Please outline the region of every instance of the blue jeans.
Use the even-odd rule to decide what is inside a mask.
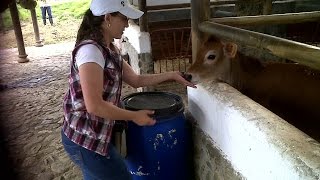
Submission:
[[[86,149],[80,146],[73,142],[62,132],[61,134],[62,138],[62,143],[65,150],[73,162],[81,168],[83,174],[84,180],[131,180],[132,178],[125,164],[124,159],[118,152],[114,146],[110,142],[109,147],[109,153],[106,157],[92,151]]]
[[[40,7],[42,15],[42,17],[44,25],[46,25],[46,14],[48,14],[48,16],[51,26],[53,23],[52,14],[51,10],[51,6],[48,6],[44,7]]]

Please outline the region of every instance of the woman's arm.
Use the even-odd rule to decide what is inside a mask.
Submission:
[[[136,74],[126,61],[123,61],[123,79],[126,83],[135,88],[147,86],[154,85],[158,84],[162,82],[172,80],[177,82],[186,86],[190,86],[191,87],[196,88],[195,84],[192,83],[188,81],[183,78],[181,73],[179,72],[171,72],[156,74],[148,74],[140,75]]]
[[[109,102],[103,100],[102,96],[103,88],[103,69],[96,63],[84,63],[79,68],[80,82],[83,94],[85,105],[88,112],[97,116],[114,120],[130,120],[134,121],[137,125],[153,125],[156,121],[149,117],[155,112],[149,110],[133,111],[122,109],[116,106]]]

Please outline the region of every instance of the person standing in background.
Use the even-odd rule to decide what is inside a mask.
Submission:
[[[51,6],[49,2],[47,1],[49,0],[40,0],[40,7],[42,15],[43,23],[45,26],[46,24],[46,14],[48,14],[49,21],[51,25],[53,25],[53,21],[52,17]]]

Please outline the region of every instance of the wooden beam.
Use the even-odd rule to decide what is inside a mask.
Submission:
[[[233,26],[245,26],[262,25],[283,24],[291,24],[302,23],[306,22],[319,21],[320,19],[320,11],[314,11],[312,12],[295,13],[277,14],[269,15],[249,16],[231,17],[217,18],[213,18],[209,20],[216,23],[218,23]]]
[[[191,0],[191,29],[192,35],[191,33],[192,39],[192,62],[195,62],[197,55],[197,53],[202,43],[204,42],[205,38],[205,34],[200,31],[198,27],[198,24],[205,21],[209,20],[211,12],[210,11],[210,4],[209,6],[210,1],[208,0]]]
[[[320,70],[320,48],[315,46],[305,44],[273,36],[255,32],[238,28],[220,24],[207,21],[199,24],[199,29],[203,32],[208,33],[223,39],[236,42],[244,45],[252,47],[266,50],[272,54],[282,58],[285,58],[303,64],[312,68]]]
[[[172,9],[181,8],[187,8],[191,7],[191,3],[181,3],[179,4],[175,4],[163,5],[147,6],[147,11],[154,10]],[[238,0],[226,0],[222,1],[216,1],[210,2],[210,5],[222,5],[229,4],[233,4]]]

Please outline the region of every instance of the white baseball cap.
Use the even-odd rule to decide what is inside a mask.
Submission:
[[[137,9],[131,5],[128,1],[129,0],[92,0],[91,2],[90,9],[92,12],[94,16],[101,16],[106,14],[115,12],[119,12],[127,17],[131,19],[135,19],[140,18],[143,14],[143,12]]]

